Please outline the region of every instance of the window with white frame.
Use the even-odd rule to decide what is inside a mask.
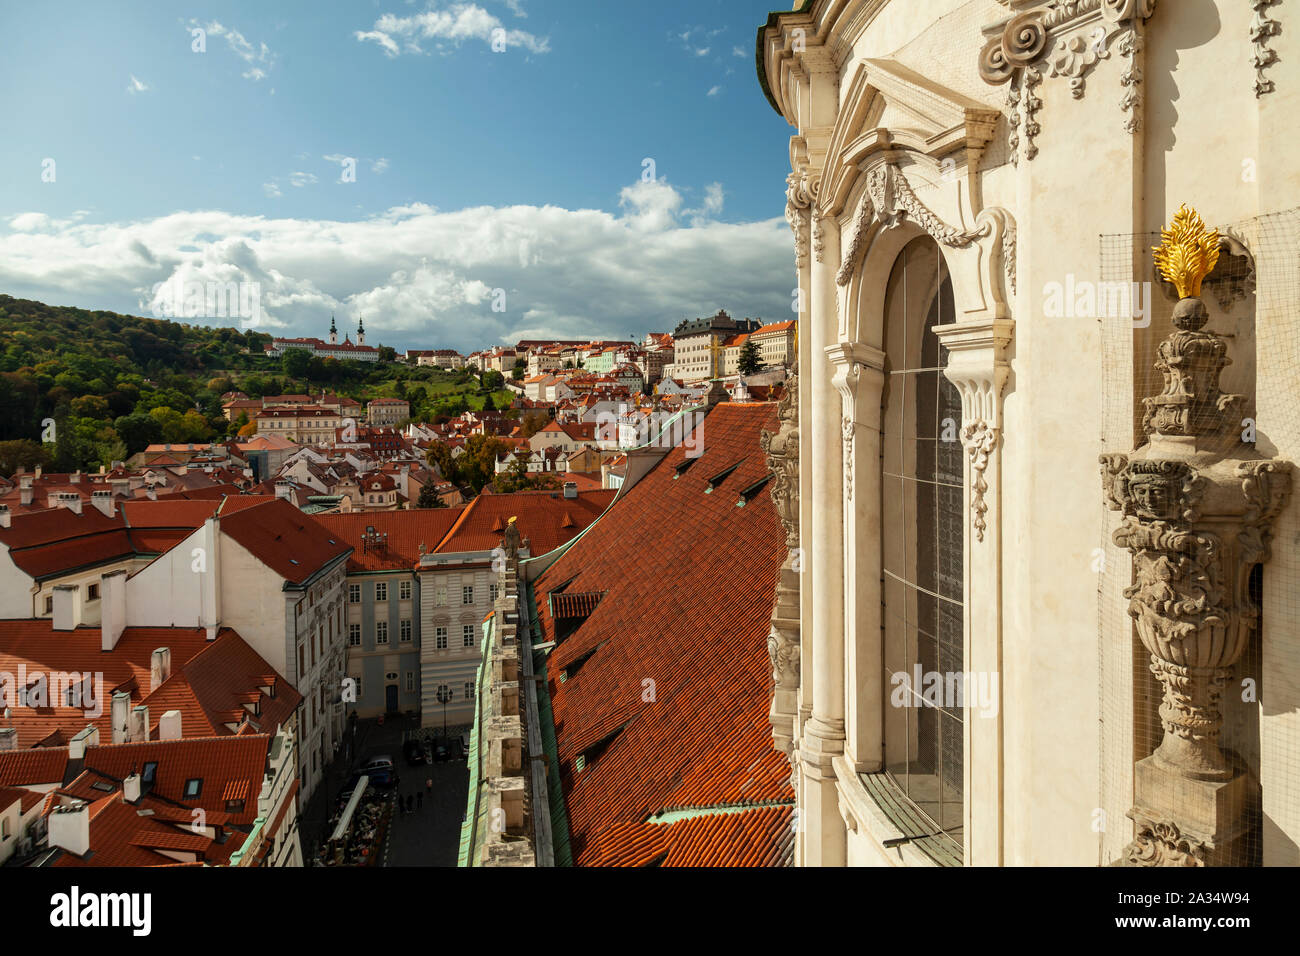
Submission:
[[[348,588],[349,602],[355,604],[361,601],[361,584],[349,584]]]
[[[462,603],[465,605],[472,605],[474,602],[474,590],[473,586],[462,586]]]
[[[446,606],[448,598],[446,586],[437,586],[435,601],[436,606]]]
[[[500,589],[498,584],[492,582],[489,586],[489,593],[491,602],[495,603],[498,598]]]
[[[402,619],[399,623],[399,640],[403,643],[409,643],[412,639],[412,623],[410,619]]]
[[[349,623],[349,646],[359,646],[361,643],[361,623]]]
[[[448,629],[445,627],[437,627],[435,633],[437,649],[447,649],[448,645]]]
[[[463,625],[462,633],[463,647],[470,647],[474,646],[475,629],[474,625]]]
[[[389,639],[388,628],[388,621],[377,621],[375,624],[376,644],[387,644]]]
[[[475,686],[473,682],[468,681],[464,683],[464,695],[466,699],[471,701],[475,699]]]
[[[405,689],[408,693],[414,690],[414,672],[409,670],[405,672]]]
[[[399,600],[410,600],[412,595],[412,585],[410,581],[401,581],[399,584]]]
[[[374,586],[375,592],[375,601],[386,601],[388,598],[388,586],[386,582],[376,582]]]

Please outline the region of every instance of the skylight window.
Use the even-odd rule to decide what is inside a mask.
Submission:
[[[710,493],[735,471],[738,467],[740,463],[738,462],[708,480],[708,486],[705,490],[706,495]]]
[[[186,780],[184,787],[183,794],[183,799],[194,799],[200,796],[203,782],[201,778],[191,778]]]
[[[771,479],[769,474],[742,490],[736,503],[737,507],[743,507],[759,493]]]
[[[142,776],[142,783],[147,784],[153,784],[155,781],[158,762],[145,762]]]

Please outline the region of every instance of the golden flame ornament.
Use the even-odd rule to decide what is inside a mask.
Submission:
[[[1175,286],[1180,298],[1198,297],[1203,279],[1212,271],[1218,261],[1220,236],[1216,230],[1209,229],[1196,211],[1182,204],[1169,226],[1161,231],[1162,244],[1152,248],[1155,264],[1161,275]]]

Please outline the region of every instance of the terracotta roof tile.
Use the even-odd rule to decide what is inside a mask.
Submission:
[[[567,614],[576,595],[607,592],[579,628],[561,641],[548,659],[547,672],[573,854],[578,865],[625,865],[647,862],[667,847],[688,865],[725,865],[740,853],[730,842],[740,828],[753,825],[744,859],[781,860],[785,839],[773,813],[753,817],[754,810],[664,832],[644,830],[651,815],[677,808],[792,803],[787,759],[773,747],[769,723],[770,669],[766,646],[775,584],[785,553],[784,538],[769,495],[763,492],[738,508],[739,491],[767,476],[766,462],[759,446],[759,431],[777,427],[774,405],[719,403],[704,420],[694,441],[704,453],[676,478],[691,442],[675,448],[540,577],[533,587],[545,640],[557,638],[553,607]],[[735,469],[706,494],[711,480],[734,465]],[[646,547],[645,530],[653,528],[654,547]],[[653,702],[643,702],[647,685],[655,689]],[[574,772],[580,754],[586,767]]]

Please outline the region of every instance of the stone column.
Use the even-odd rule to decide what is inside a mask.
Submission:
[[[809,455],[812,465],[812,509],[814,516],[811,563],[814,570],[813,595],[816,619],[812,668],[813,713],[803,732],[801,755],[803,793],[801,825],[806,828],[804,865],[841,866],[846,863],[846,829],[838,808],[836,777],[832,762],[844,748],[844,626],[843,501],[841,399],[833,384],[828,352],[838,327],[838,299],[835,278],[839,255],[839,227],[835,220],[814,213],[811,317],[807,330],[812,366],[801,373],[813,384],[809,415]]]
[[[883,716],[882,633],[880,473],[881,397],[884,381],[885,353],[867,344],[841,342],[827,350],[834,372],[833,382],[841,398],[841,433],[843,469],[843,520],[845,654],[846,718],[845,758],[852,773],[880,771],[883,765]]]
[[[944,375],[960,391],[963,418],[958,436],[965,450],[964,485],[966,490],[963,574],[965,668],[967,672],[964,731],[964,770],[965,862],[972,866],[1003,864],[1002,817],[1003,748],[1002,721],[1001,461],[1002,392],[1010,371],[1007,355],[1015,324],[1011,319],[989,319],[938,326],[933,330],[950,353]],[[975,691],[988,694],[985,700],[971,698]]]

